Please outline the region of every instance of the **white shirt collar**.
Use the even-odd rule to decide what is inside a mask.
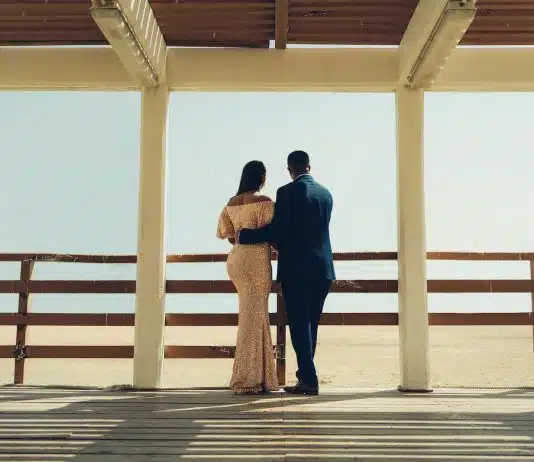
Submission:
[[[305,174],[301,174],[295,177],[294,180],[295,181],[300,178],[304,176],[310,176],[310,173],[303,173]]]

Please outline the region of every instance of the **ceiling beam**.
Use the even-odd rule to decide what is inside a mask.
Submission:
[[[397,49],[342,49],[306,48],[295,49],[282,53],[274,49],[261,50],[171,49],[169,53],[168,73],[170,90],[185,91],[227,91],[322,91],[356,91],[386,92],[395,89],[397,65]]]
[[[281,53],[273,50],[196,49],[169,49],[166,85],[173,91],[219,91],[223,92],[256,91],[337,92],[393,92],[397,85],[398,50],[394,48],[380,49],[292,49],[290,53]],[[127,72],[111,48],[64,47],[36,48],[0,47],[0,91],[60,90],[65,91],[127,91],[138,90],[139,86]],[[534,48],[460,48],[453,51],[446,67],[438,76],[430,91],[473,92],[489,92],[534,91]]]
[[[165,82],[166,70],[167,46],[161,31],[148,0],[92,0],[91,15],[116,53],[119,59],[133,79],[145,87],[155,87]]]
[[[534,92],[534,48],[507,48],[503,47],[483,48],[472,48],[460,47],[453,51],[447,65],[438,76],[430,91],[443,92]]]
[[[170,48],[168,52],[166,85],[172,91],[319,91],[390,92],[396,87],[397,49],[292,49],[290,54],[273,49],[262,50]],[[9,90],[23,91],[34,90],[108,90],[115,91],[140,89],[138,85],[128,74],[111,48],[0,48],[0,91]]]
[[[275,49],[286,49],[287,45],[288,38],[289,22],[289,0],[275,0]]]
[[[41,48],[31,47],[5,47],[0,49],[0,90],[5,91],[61,90],[88,91],[130,91],[139,89],[139,85],[130,76],[112,49],[108,47],[93,48],[87,47],[80,48],[68,47],[45,47]]]
[[[418,4],[401,41],[399,49],[399,62],[398,81],[399,85],[415,88],[429,88],[445,64],[452,51],[456,48],[476,14],[475,0],[419,0]]]

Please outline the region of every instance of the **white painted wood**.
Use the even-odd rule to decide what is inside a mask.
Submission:
[[[314,49],[262,50],[172,49],[169,53],[168,71],[169,85],[173,90],[202,91],[360,91],[380,92],[393,91],[396,82],[397,49]]]
[[[421,391],[430,389],[429,354],[429,334],[427,300],[425,206],[424,189],[424,92],[400,87],[396,93],[397,143],[397,199],[398,221],[398,250],[399,288],[398,292],[399,308],[400,387],[404,391]]]
[[[419,0],[401,40],[399,47],[399,62],[398,75],[399,83],[404,84],[410,69],[427,40],[440,15],[448,0]]]
[[[141,120],[141,145],[139,197],[137,276],[135,318],[134,359],[133,385],[140,388],[157,388],[161,387],[164,352],[165,298],[165,269],[166,261],[165,236],[165,199],[166,133],[169,91],[165,86],[153,89],[144,89],[142,93]]]
[[[453,51],[445,67],[439,74],[430,91],[475,92],[510,92],[521,91],[534,92],[534,48],[517,48],[495,47],[493,48],[458,48]]]
[[[167,48],[164,38],[148,0],[92,0],[91,12],[94,20],[126,69],[134,81],[143,86],[154,87],[165,83]]]
[[[392,92],[396,89],[399,51],[392,49],[291,49],[282,52],[275,50],[191,49],[170,49],[168,55],[167,84],[171,91],[301,91]],[[11,90],[110,90],[115,91],[139,89],[139,85],[130,77],[111,48],[66,48],[0,48],[0,91]],[[453,51],[446,67],[438,76],[430,91],[484,92],[509,91],[534,91],[534,48],[458,48]]]
[[[415,88],[429,88],[459,42],[473,19],[476,11],[473,0],[465,0],[463,6],[459,0],[420,0],[406,29],[399,47],[399,66],[398,85],[406,85]]]
[[[0,48],[0,90],[28,91],[35,90],[117,91],[119,90],[128,91],[140,89],[138,85],[130,76],[114,52],[111,48],[19,48]]]
[[[156,72],[158,76],[160,85],[165,82],[166,70],[167,45],[155,16],[148,0],[117,0],[128,22],[131,26],[142,48]]]

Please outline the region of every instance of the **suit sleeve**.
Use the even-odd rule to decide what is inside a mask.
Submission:
[[[244,229],[240,231],[239,240],[240,244],[254,244],[268,242],[279,248],[286,239],[290,225],[290,213],[289,202],[283,190],[279,189],[277,193],[273,217],[271,222],[265,226],[254,230],[250,229]]]

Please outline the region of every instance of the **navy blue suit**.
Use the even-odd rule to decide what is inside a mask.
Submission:
[[[250,244],[269,242],[278,249],[278,263],[277,280],[281,283],[293,345],[296,353],[298,365],[297,378],[307,385],[315,386],[319,384],[313,360],[316,347],[318,326],[326,298],[335,275],[329,229],[333,200],[329,191],[317,182],[309,175],[302,175],[292,182],[280,188],[277,193],[273,221],[266,227],[254,230],[248,229],[241,230],[239,237],[239,244]]]

